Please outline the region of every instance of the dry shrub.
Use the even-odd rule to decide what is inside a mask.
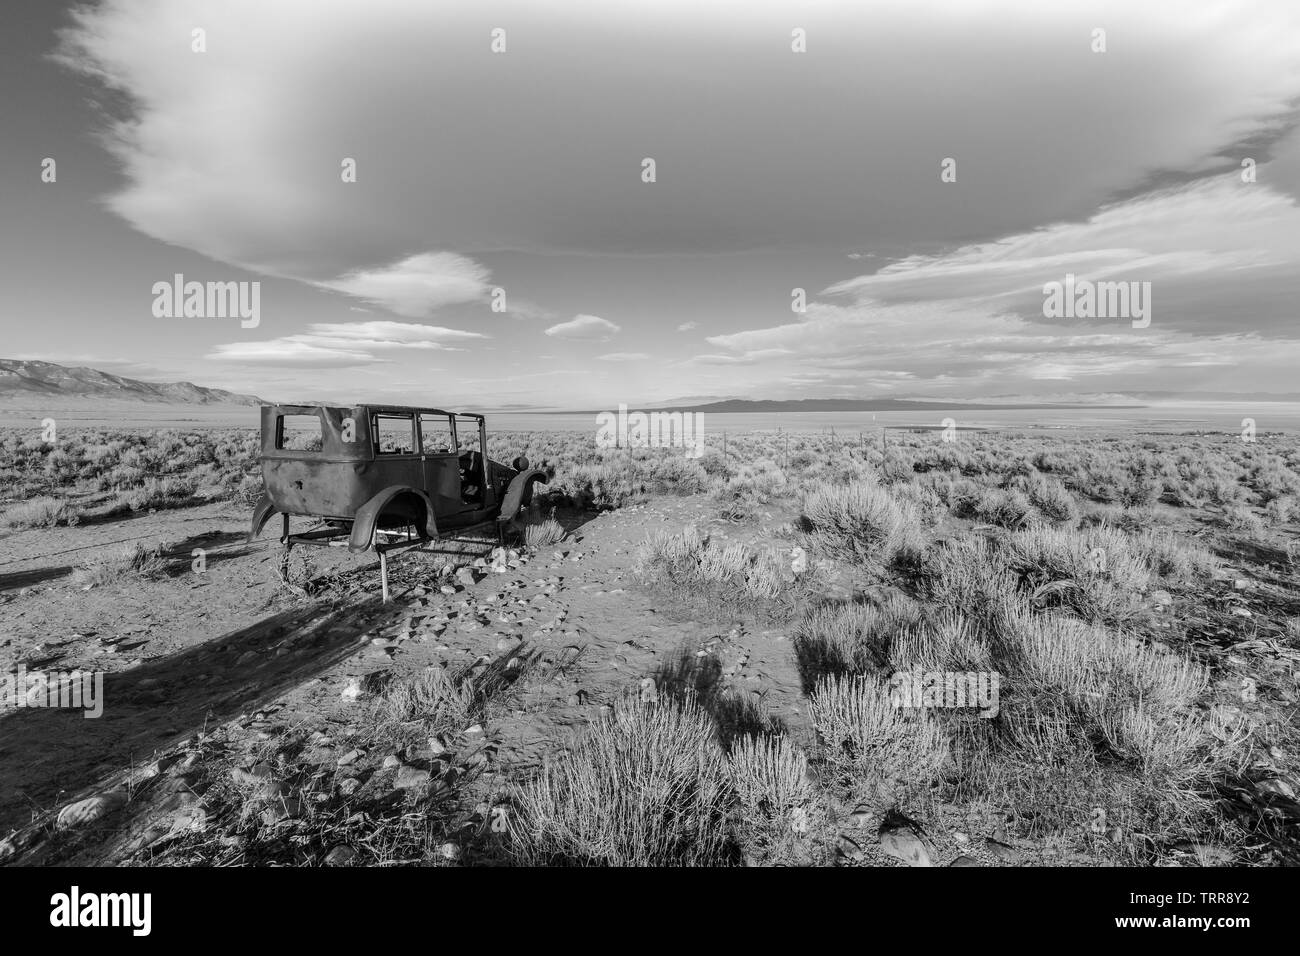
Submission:
[[[854,676],[845,678],[829,677],[820,680],[809,702],[809,716],[821,745],[821,754],[827,763],[845,775],[872,783],[884,782],[923,785],[937,775],[948,758],[948,742],[939,725],[922,710],[910,710],[896,706],[885,683],[875,678]]]
[[[825,553],[863,563],[887,566],[900,559],[907,560],[919,553],[924,543],[920,519],[912,506],[898,501],[882,486],[873,482],[859,480],[843,485],[820,484],[805,495],[802,511],[812,545]]]
[[[734,862],[738,847],[728,818],[736,797],[730,769],[707,714],[690,701],[666,705],[622,704],[611,715],[597,721],[572,749],[544,765],[535,780],[521,790],[514,834],[520,856],[529,863],[628,866],[662,866],[717,865]]]

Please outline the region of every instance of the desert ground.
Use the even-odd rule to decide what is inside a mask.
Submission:
[[[1261,866],[1299,863],[1300,439],[1278,433],[1096,434],[895,430],[883,435],[737,433],[693,459],[678,449],[598,449],[584,432],[493,433],[493,459],[524,453],[551,474],[522,538],[503,550],[475,537],[433,543],[392,560],[393,599],[380,602],[376,559],[329,548],[282,551],[273,531],[246,543],[249,514],[261,488],[253,429],[185,427],[70,428],[49,444],[35,428],[0,432],[0,670],[103,671],[104,715],[30,707],[0,711],[0,862],[171,865],[776,865]],[[889,682],[900,674],[996,674],[996,714],[968,706],[898,706]]]

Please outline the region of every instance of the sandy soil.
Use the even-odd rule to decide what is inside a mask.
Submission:
[[[61,806],[132,779],[158,755],[228,722],[252,724],[266,740],[290,728],[347,726],[359,705],[340,696],[350,679],[381,673],[389,679],[416,674],[430,665],[488,659],[517,640],[527,642],[555,668],[550,680],[530,684],[513,708],[487,727],[480,745],[493,755],[483,783],[486,790],[533,766],[646,676],[679,666],[703,650],[721,663],[720,678],[763,699],[776,718],[799,724],[800,685],[785,631],[711,621],[706,608],[665,613],[664,603],[637,587],[630,574],[637,548],[651,532],[694,524],[718,537],[766,534],[784,518],[739,527],[716,517],[703,499],[670,498],[601,515],[558,515],[573,532],[565,542],[522,557],[520,566],[444,595],[435,571],[445,561],[467,562],[489,551],[494,541],[465,541],[392,558],[393,599],[386,605],[378,599],[378,567],[372,556],[349,556],[344,549],[307,549],[322,587],[304,599],[278,581],[279,544],[270,536],[250,545],[243,542],[246,515],[228,504],[153,513],[114,523],[15,533],[0,542],[0,671],[96,669],[105,672],[103,717],[86,720],[79,711],[24,708],[0,712],[0,838],[17,828],[40,829]],[[131,579],[86,590],[73,583],[69,570],[94,554],[161,540],[174,542],[172,575],[158,580]],[[188,556],[194,547],[206,550],[207,571],[194,574]],[[103,861],[94,849],[80,859]]]

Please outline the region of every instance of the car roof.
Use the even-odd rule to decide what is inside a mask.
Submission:
[[[382,413],[389,412],[401,414],[421,414],[462,417],[483,420],[485,416],[479,413],[465,412],[457,412],[425,406],[410,406],[386,404],[361,403],[350,408],[365,409],[369,413]],[[347,411],[351,409],[345,406],[332,406],[319,403],[309,403],[307,404],[289,404],[270,406],[277,408],[331,408],[341,411]]]

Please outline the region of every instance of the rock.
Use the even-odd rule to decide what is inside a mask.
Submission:
[[[967,855],[961,855],[953,860],[948,867],[977,867],[981,865],[977,860]]]
[[[986,849],[996,858],[1002,862],[1013,864],[1019,862],[1020,858],[1020,852],[1008,844],[992,838],[986,838],[985,843]]]
[[[258,786],[269,780],[272,776],[272,769],[269,764],[261,762],[248,769],[238,768],[233,768],[230,773],[231,781],[238,786]]]
[[[271,826],[295,817],[300,813],[301,807],[300,801],[293,797],[286,797],[273,803],[261,811],[259,818],[264,825]]]
[[[466,587],[473,586],[476,582],[476,578],[472,569],[466,567],[462,567],[456,571],[455,578],[457,582]]]
[[[1288,781],[1278,778],[1273,778],[1260,781],[1255,785],[1258,791],[1283,797],[1292,800],[1296,800],[1296,792]]]
[[[885,853],[911,866],[928,867],[932,865],[930,852],[925,842],[918,832],[909,825],[901,824],[893,824],[882,828],[879,835],[881,847]]]
[[[1250,586],[1250,582],[1246,579],[1234,579],[1233,584],[1233,590],[1247,590]]]
[[[352,847],[345,845],[339,845],[330,850],[323,861],[324,865],[329,866],[345,866],[355,861],[358,855],[357,851]]]
[[[846,834],[841,833],[838,838],[836,848],[838,856],[854,861],[861,861],[865,859],[865,854],[860,845],[851,837]]]
[[[358,749],[353,749],[340,756],[337,761],[337,766],[347,766],[355,762],[363,756],[364,752]]]
[[[641,702],[647,704],[657,703],[659,699],[659,693],[655,681],[653,677],[646,677],[641,680],[639,693]]]
[[[801,547],[795,546],[791,551],[791,571],[796,574],[800,574],[806,572],[808,567],[808,561],[806,551]]]
[[[849,821],[852,826],[859,829],[873,826],[876,822],[876,815],[869,807],[856,807],[849,816]]]
[[[970,841],[969,835],[963,832],[958,831],[953,833],[954,841],[960,845],[968,845]]]
[[[398,771],[394,784],[395,789],[405,790],[419,788],[428,784],[431,778],[430,771],[403,764]]]
[[[394,754],[391,754],[385,757],[382,765],[384,769],[389,769],[400,766],[402,762],[398,756]]]
[[[119,790],[111,790],[65,806],[59,813],[56,819],[55,829],[61,831],[85,826],[104,817],[125,805],[127,801],[126,792]]]
[[[448,752],[448,748],[440,737],[436,736],[430,736],[427,743],[429,750],[431,756],[436,757]]]
[[[361,678],[353,676],[347,679],[340,693],[340,697],[346,701],[357,701],[363,694]]]
[[[273,801],[288,795],[292,792],[292,788],[282,782],[269,780],[261,784],[254,796],[254,799],[265,802]]]
[[[441,845],[438,850],[440,856],[444,859],[450,861],[458,861],[461,857],[461,849],[457,844],[448,842]]]
[[[343,778],[338,785],[338,789],[343,796],[349,796],[355,792],[361,785],[361,781],[355,778]]]
[[[467,735],[477,735],[483,733],[483,727],[479,724],[476,723],[466,728],[465,733]]]
[[[1253,616],[1251,611],[1242,607],[1233,607],[1230,613],[1234,616],[1245,618],[1250,618]]]
[[[1170,606],[1173,602],[1172,596],[1167,590],[1157,590],[1151,593],[1150,598],[1153,604],[1157,606],[1164,607]]]

